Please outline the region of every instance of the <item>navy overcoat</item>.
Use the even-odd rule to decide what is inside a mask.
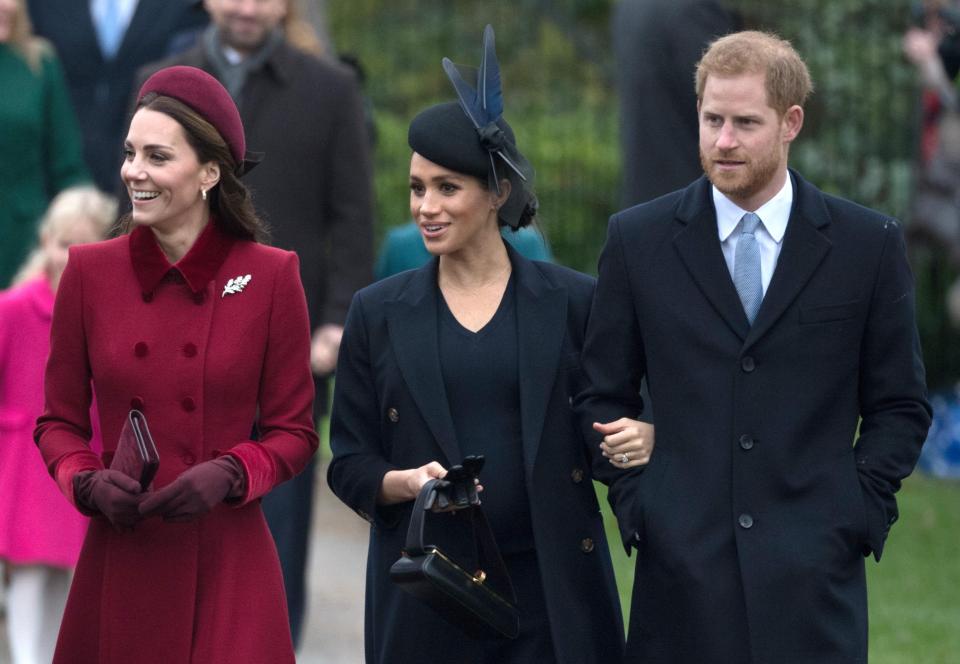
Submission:
[[[914,313],[913,285],[899,223],[876,212],[822,193],[791,171],[795,197],[777,266],[753,326],[748,323],[722,254],[709,180],[702,178],[682,190],[614,215],[610,222],[582,362],[590,387],[576,402],[586,440],[596,437],[589,424],[637,413],[639,380],[646,376],[656,412],[656,448],[646,469],[614,476],[610,493],[625,541],[638,551],[627,658],[631,662],[724,662],[789,663],[866,662],[867,613],[864,554],[880,557],[888,530],[898,514],[894,494],[916,461],[930,421]]]
[[[388,508],[377,507],[376,497],[386,471],[418,467],[435,459],[446,468],[462,460],[445,394],[438,351],[437,258],[422,268],[398,274],[357,292],[350,309],[339,358],[331,426],[332,459],[327,478],[333,491],[371,525],[366,588],[366,660],[377,663],[422,661],[432,653],[457,653],[457,661],[468,661],[477,648],[390,581],[388,571],[402,551],[412,503]],[[508,247],[516,282],[522,438],[526,485],[536,547],[555,651],[562,664],[619,663],[623,647],[622,620],[605,534],[591,478],[589,458],[569,405],[581,385],[579,359],[595,281],[591,277],[551,264],[529,261]]]

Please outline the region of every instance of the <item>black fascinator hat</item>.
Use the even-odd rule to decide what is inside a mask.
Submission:
[[[459,66],[444,57],[442,64],[457,93],[458,102],[441,103],[423,110],[412,120],[408,133],[408,143],[412,150],[429,160],[446,168],[486,180],[490,189],[500,192],[500,180],[509,179],[512,193],[499,210],[499,222],[515,229],[526,224],[536,211],[537,202],[532,190],[535,170],[517,149],[514,133],[503,117],[503,99],[499,68],[494,48],[494,30],[487,24],[484,33],[483,54],[479,68]],[[476,81],[475,88],[468,82],[471,78]]]

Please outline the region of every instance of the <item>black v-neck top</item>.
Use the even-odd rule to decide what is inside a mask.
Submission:
[[[532,526],[526,489],[521,429],[515,280],[512,274],[499,307],[489,322],[475,333],[459,324],[440,293],[439,298],[439,354],[444,384],[459,447],[463,455],[483,454],[486,459],[480,478],[484,488],[481,499],[501,552],[509,553],[533,549]]]

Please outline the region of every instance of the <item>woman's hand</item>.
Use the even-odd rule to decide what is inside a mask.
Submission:
[[[198,464],[180,474],[175,480],[158,491],[149,493],[139,507],[140,515],[144,518],[160,515],[166,522],[187,522],[195,520],[207,513],[228,497],[241,472],[237,466],[237,462],[228,457],[221,457],[216,459]]]
[[[74,491],[77,501],[87,508],[92,509],[104,515],[118,531],[130,529],[142,518],[138,510],[138,506],[143,498],[140,483],[118,470],[105,469],[96,471],[79,473],[74,480]]]
[[[378,504],[384,505],[395,504],[415,500],[421,489],[430,479],[441,479],[446,475],[447,471],[439,462],[433,461],[418,468],[388,471],[384,476],[378,497]]]
[[[621,418],[612,422],[604,423],[594,423],[593,428],[604,435],[600,448],[604,457],[608,458],[611,464],[618,468],[629,469],[644,465],[648,463],[654,447],[654,425],[628,418]]]

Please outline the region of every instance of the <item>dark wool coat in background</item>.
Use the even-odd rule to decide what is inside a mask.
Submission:
[[[167,523],[157,517],[139,523],[132,532],[117,533],[103,517],[93,519],[80,558],[63,621],[55,662],[64,664],[294,662],[279,565],[258,499],[305,467],[318,445],[311,414],[313,388],[309,366],[309,326],[294,254],[225,236],[212,221],[173,271],[148,228],[106,242],[72,247],[55,305],[50,357],[45,378],[46,406],[35,433],[45,463],[65,494],[74,503],[72,481],[76,472],[108,466],[123,423],[131,406],[145,412],[161,458],[153,489],[164,487],[192,465],[228,453],[241,463],[246,477],[246,493],[237,504],[220,506],[192,523]],[[105,451],[102,459],[88,449],[91,377],[98,404]],[[241,292],[224,292],[229,279],[249,274],[251,278]],[[255,419],[259,422],[260,442],[248,440]]]
[[[867,659],[867,609],[863,555],[871,552],[879,559],[889,527],[898,516],[894,493],[914,467],[930,421],[914,313],[913,285],[898,223],[873,211],[822,193],[791,171],[796,194],[777,266],[754,324],[749,326],[722,253],[709,181],[703,177],[685,189],[614,215],[610,222],[583,357],[583,368],[590,386],[575,404],[588,441],[597,439],[589,424],[636,413],[639,379],[646,374],[656,413],[656,447],[647,469],[611,477],[610,497],[626,544],[638,547],[627,659],[631,662],[865,663]]]
[[[331,445],[334,455],[328,470],[329,485],[343,501],[371,523],[366,586],[366,662],[381,664],[422,661],[429,653],[445,653],[461,662],[470,662],[478,647],[389,580],[389,568],[401,555],[413,503],[378,508],[376,498],[386,471],[418,467],[434,460],[447,467],[462,461],[446,399],[438,349],[437,259],[423,267],[396,275],[360,291],[351,305],[338,366],[331,426]],[[619,663],[623,646],[622,619],[603,525],[592,483],[588,456],[570,410],[570,398],[581,386],[578,360],[593,290],[593,279],[561,267],[527,260],[508,247],[516,281],[520,406],[527,493],[553,644],[559,662],[566,664]]]
[[[242,179],[252,192],[254,205],[270,227],[273,245],[298,252],[312,327],[328,323],[342,325],[353,294],[371,281],[373,258],[373,238],[371,158],[362,99],[354,74],[341,65],[306,54],[281,40],[262,67],[250,72],[237,102],[245,130],[248,150],[265,153],[263,161]],[[173,58],[147,66],[138,73],[140,83],[161,68],[174,65],[191,65],[218,76],[200,41],[195,47]]]
[[[98,187],[113,194],[124,191],[119,177],[123,142],[128,125],[126,121],[127,106],[137,68],[183,50],[192,44],[209,20],[199,0],[139,0],[114,58],[106,59],[102,53],[88,1],[68,0],[26,0],[35,33],[48,39],[53,43],[62,62],[73,107],[78,117],[86,162]]]

